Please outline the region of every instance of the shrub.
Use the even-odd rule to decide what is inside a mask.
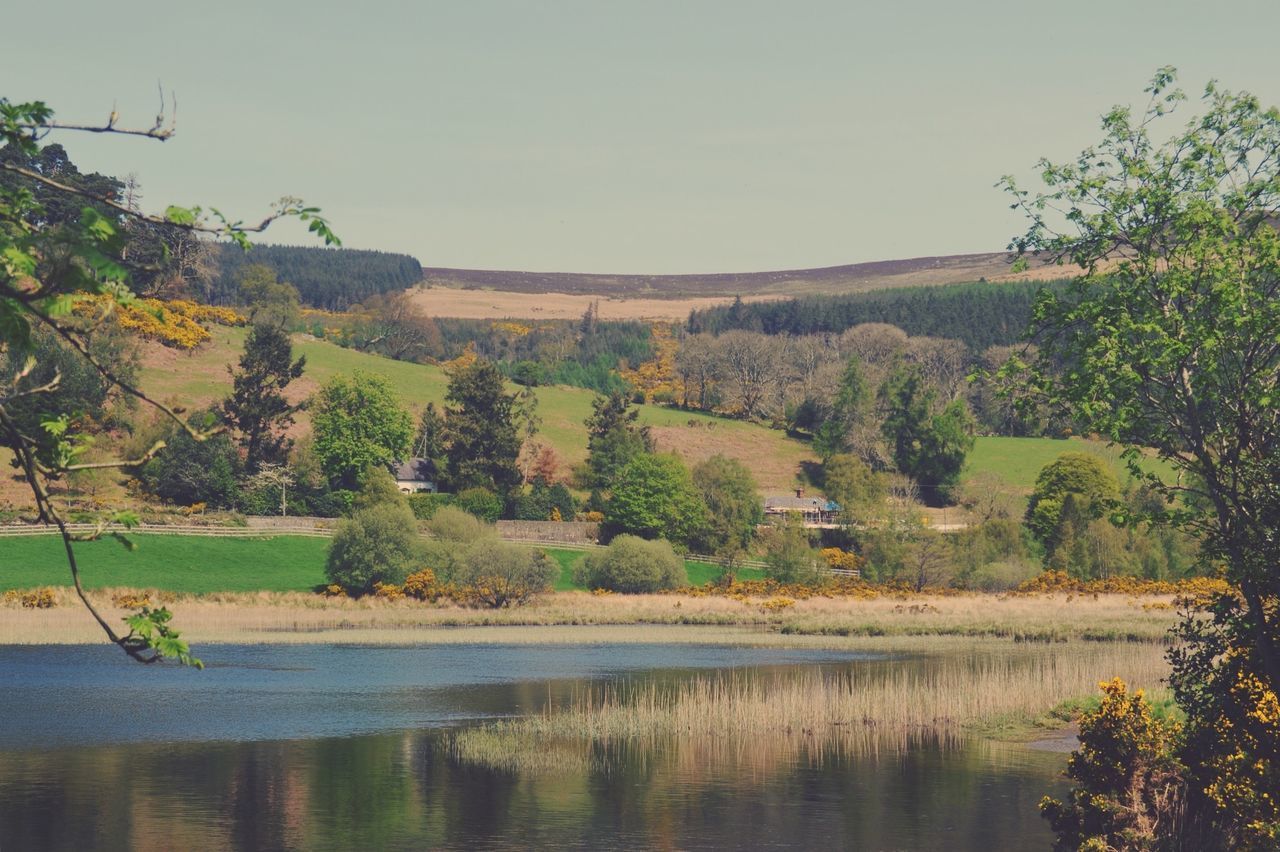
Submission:
[[[382,503],[355,511],[350,519],[341,521],[330,544],[325,574],[331,582],[339,585],[349,592],[360,594],[373,591],[377,583],[402,584],[412,568],[421,562],[425,554],[412,514],[407,507],[393,503]]]
[[[434,493],[421,493],[408,496],[408,503],[415,517],[420,520],[430,520],[440,508],[452,505],[454,495]]]
[[[463,490],[456,495],[453,502],[457,507],[470,514],[485,521],[492,522],[498,520],[502,515],[504,507],[502,499],[493,492],[481,487],[474,487]]]
[[[454,580],[462,589],[462,602],[496,608],[521,604],[539,593],[549,591],[559,574],[559,565],[541,551],[517,545],[494,538],[482,538],[474,543],[465,554]]]
[[[411,574],[406,577],[402,590],[405,595],[418,600],[435,601],[440,595],[442,590],[437,581],[435,573],[429,568],[425,568]]]
[[[475,516],[456,506],[443,506],[437,510],[427,524],[429,531],[440,541],[456,544],[469,545],[482,538],[496,535],[493,527],[485,523]]]
[[[603,589],[625,593],[647,593],[686,586],[689,582],[683,561],[666,540],[648,541],[632,535],[620,535],[615,538],[606,549],[588,554],[580,563],[575,571],[575,582],[592,589]]]
[[[799,525],[785,525],[769,531],[766,536],[765,577],[780,583],[814,584],[827,579],[829,575],[826,569],[826,562],[818,551],[811,547],[807,531]]]

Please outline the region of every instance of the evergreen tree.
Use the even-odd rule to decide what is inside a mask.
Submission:
[[[654,451],[649,428],[637,426],[639,413],[622,391],[615,391],[606,396],[598,396],[593,402],[593,413],[586,422],[588,429],[588,466],[590,473],[590,487],[598,489],[610,489],[620,472],[634,457]]]
[[[967,454],[974,447],[973,420],[963,400],[955,400],[937,414],[932,413],[936,393],[926,386],[919,368],[899,366],[881,389],[881,399],[887,410],[882,431],[893,446],[895,462],[900,472],[916,480],[927,503],[941,506],[951,499]]]
[[[428,402],[420,418],[412,452],[415,457],[429,459],[437,463],[437,467],[441,467],[446,454],[445,420],[433,402]]]
[[[851,450],[850,432],[866,415],[871,396],[859,359],[854,355],[848,361],[829,414],[818,427],[813,438],[814,449],[824,459]]]
[[[521,446],[514,411],[515,397],[505,391],[502,375],[490,361],[477,360],[455,370],[448,385],[445,430],[448,440],[448,480],[456,491],[480,486],[505,496],[522,482],[517,460]]]
[[[301,377],[305,366],[305,356],[293,361],[290,336],[277,325],[255,325],[249,332],[237,372],[233,373],[233,393],[222,404],[220,411],[223,418],[240,436],[239,443],[244,452],[245,473],[255,474],[266,464],[285,464],[293,442],[285,433],[294,420],[293,415],[301,406],[289,404],[283,391],[292,381]]]

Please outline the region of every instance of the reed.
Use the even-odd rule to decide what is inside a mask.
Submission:
[[[451,745],[456,758],[499,768],[554,771],[549,755],[561,766],[588,759],[595,750],[620,743],[693,742],[749,743],[756,747],[781,741],[818,753],[825,749],[898,750],[923,742],[935,745],[958,744],[979,730],[1031,731],[1036,719],[1064,701],[1095,692],[1099,681],[1117,675],[1134,685],[1158,691],[1169,669],[1158,646],[1101,645],[1035,648],[1006,641],[986,640],[928,660],[908,660],[856,667],[832,676],[814,672],[779,678],[723,674],[667,685],[649,682],[637,687],[612,687],[582,694],[570,707],[458,731]]]
[[[482,610],[404,600],[326,598],[315,594],[284,592],[219,593],[196,596],[152,592],[152,599],[175,610],[175,625],[192,642],[450,642],[441,628],[581,628],[586,642],[594,630],[611,626],[719,628],[722,632],[788,634],[794,637],[819,637],[822,644],[840,647],[850,638],[930,636],[1009,639],[1037,642],[1119,641],[1159,644],[1177,617],[1169,597],[1052,594],[1025,596],[974,594],[865,599],[812,597],[777,611],[766,607],[767,599],[677,595],[594,595],[578,592],[550,593],[528,606],[499,610]],[[28,610],[0,598],[0,644],[92,643],[102,639],[96,626],[66,589],[56,589],[54,609]],[[90,593],[111,618],[122,618],[127,612],[113,604],[127,590],[109,589]]]

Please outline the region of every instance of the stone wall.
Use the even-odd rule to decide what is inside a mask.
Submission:
[[[553,543],[559,542],[587,544],[596,543],[599,537],[599,523],[589,522],[522,521],[501,520],[496,523],[499,533],[504,539],[535,541]]]

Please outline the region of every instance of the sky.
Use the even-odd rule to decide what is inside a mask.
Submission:
[[[1099,138],[1098,117],[1115,103],[1138,103],[1155,68],[1174,64],[1188,93],[1198,94],[1209,78],[1280,104],[1280,69],[1274,57],[1280,2],[1159,0],[861,3],[850,0],[430,1],[259,0],[255,2],[3,0],[4,51],[0,53],[0,95],[12,101],[44,99],[64,122],[102,122],[115,106],[122,125],[150,126],[158,107],[157,83],[177,95],[177,134],[169,142],[68,134],[59,137],[81,169],[139,177],[146,208],[198,203],[252,221],[284,194],[320,205],[347,246],[410,253],[427,266],[616,273],[704,273],[817,267],[884,259],[1001,250],[1024,225],[994,185],[1004,173],[1030,179],[1037,158],[1066,159]],[[264,241],[306,244],[307,234],[291,224],[271,229]]]

